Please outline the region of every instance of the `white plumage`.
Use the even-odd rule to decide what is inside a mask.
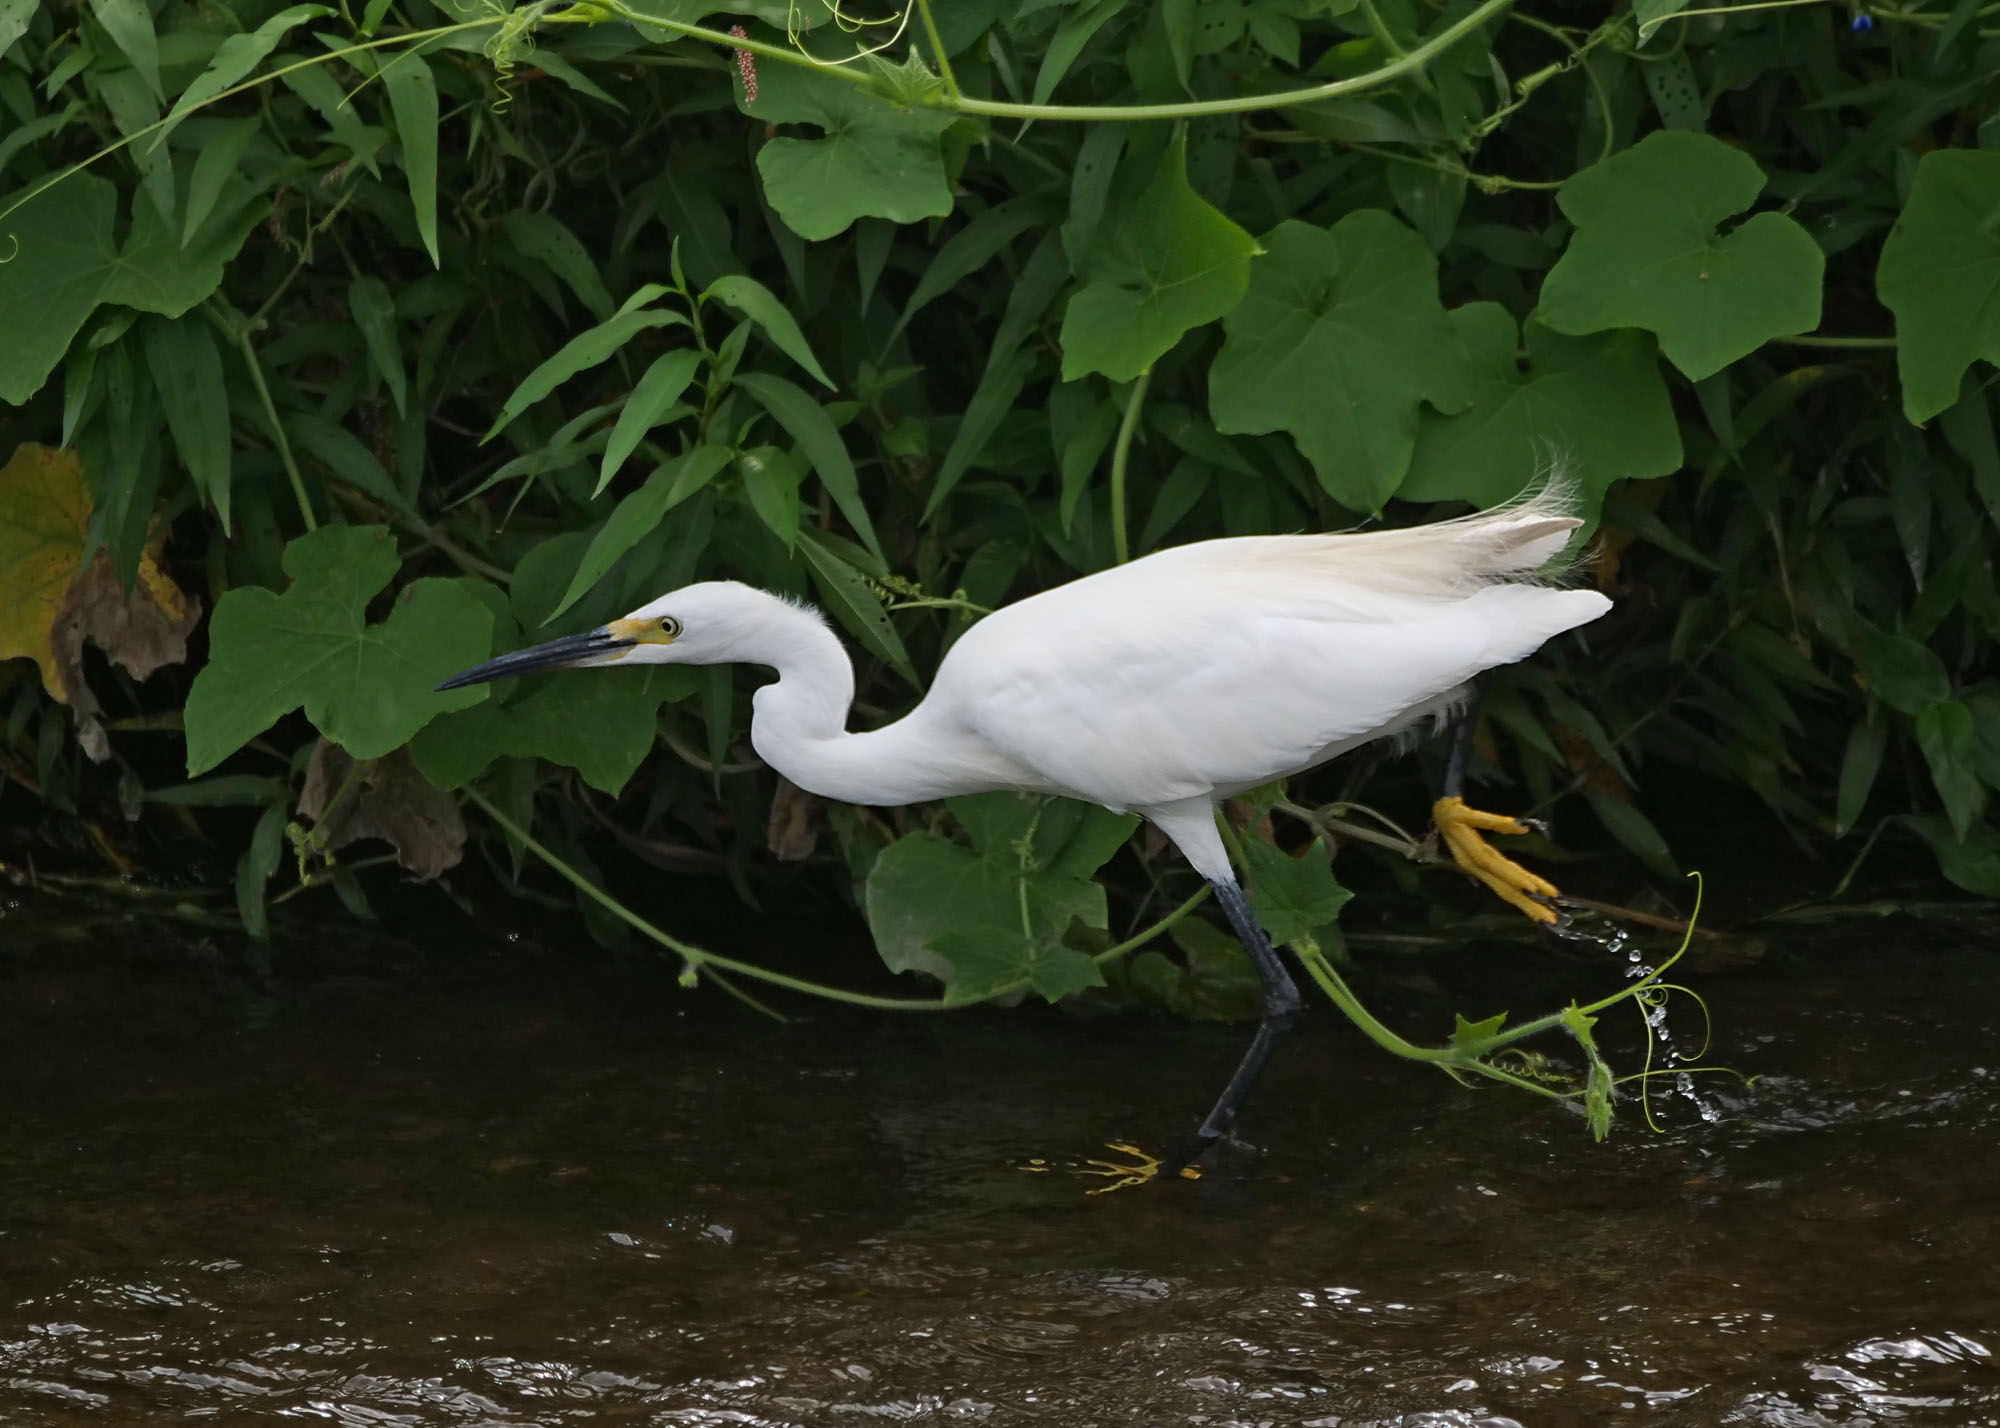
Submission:
[[[1212,885],[1265,982],[1267,1011],[1256,1042],[1198,1136],[1203,1146],[1226,1131],[1250,1083],[1299,1005],[1296,992],[1237,887],[1214,818],[1216,800],[1321,762],[1454,706],[1480,672],[1524,658],[1553,636],[1598,618],[1610,605],[1598,592],[1553,587],[1541,577],[1580,523],[1557,488],[1521,503],[1454,521],[1395,531],[1218,539],[1166,550],[1024,599],[978,621],[946,654],[928,694],[908,716],[874,732],[848,732],[854,673],[844,648],[816,612],[736,582],[704,582],[670,593],[597,631],[499,657],[454,679],[451,686],[565,665],[746,662],[772,667],[780,677],[755,694],[751,739],[761,758],[801,788],[837,801],[888,806],[1001,788],[1070,796],[1142,814],[1167,834]],[[1529,914],[1547,921],[1549,885],[1481,846],[1468,867]],[[1511,820],[1465,810],[1453,791],[1439,806],[1472,828],[1516,827]],[[1476,833],[1447,829],[1455,857]]]
[[[1524,658],[1554,635],[1599,617],[1610,603],[1597,592],[1552,588],[1537,577],[1579,523],[1553,494],[1527,503],[1432,526],[1370,533],[1226,538],[1171,548],[1020,600],[980,620],[949,650],[924,701],[903,719],[870,734],[846,732],[853,677],[843,648],[815,613],[736,582],[704,582],[659,598],[618,623],[643,630],[668,617],[681,627],[672,643],[644,643],[588,662],[752,662],[775,668],[779,681],[757,692],[751,740],[762,758],[802,789],[843,802],[891,805],[1001,788],[1066,795],[1145,815],[1170,835],[1207,879],[1228,878],[1228,864],[1208,810],[1216,799],[1295,773],[1450,707],[1479,672]]]

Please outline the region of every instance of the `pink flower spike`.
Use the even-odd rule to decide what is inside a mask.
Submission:
[[[746,96],[746,103],[755,104],[758,91],[754,54],[750,50],[738,48],[735,53]],[[747,31],[739,24],[731,27],[729,32],[732,37],[742,39],[747,38]]]

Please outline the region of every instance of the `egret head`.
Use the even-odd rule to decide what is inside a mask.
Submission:
[[[792,608],[776,597],[735,582],[717,581],[693,584],[659,598],[596,629],[520,649],[466,669],[437,687],[451,689],[539,671],[612,665],[724,663],[744,659],[758,632],[772,621],[774,607]]]

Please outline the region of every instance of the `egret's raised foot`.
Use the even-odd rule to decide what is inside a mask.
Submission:
[[[1068,1168],[1078,1176],[1102,1178],[1108,1182],[1085,1191],[1091,1196],[1146,1184],[1164,1175],[1192,1180],[1201,1178],[1201,1171],[1190,1164],[1171,1170],[1164,1161],[1129,1143],[1109,1142],[1106,1149],[1125,1159],[1091,1158]],[[1026,1163],[1022,1168],[1034,1173],[1048,1173],[1055,1168],[1047,1161],[1037,1158]]]
[[[1456,795],[1438,799],[1433,806],[1433,821],[1455,862],[1504,900],[1538,923],[1553,925],[1560,919],[1557,909],[1550,904],[1560,894],[1555,885],[1491,848],[1481,835],[1486,832],[1524,834],[1539,826],[1510,816],[1484,812],[1471,808]]]

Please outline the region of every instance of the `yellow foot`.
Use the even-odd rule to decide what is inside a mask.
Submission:
[[[1439,798],[1433,806],[1433,820],[1455,862],[1504,900],[1538,923],[1555,924],[1559,916],[1550,901],[1559,895],[1556,886],[1491,848],[1480,835],[1484,832],[1522,834],[1531,831],[1520,819],[1471,809],[1459,796]]]
[[[1119,1160],[1093,1158],[1070,1168],[1080,1176],[1105,1178],[1108,1183],[1089,1189],[1086,1194],[1097,1195],[1146,1184],[1157,1178],[1162,1170],[1163,1161],[1128,1143],[1113,1142],[1106,1145],[1106,1149],[1129,1159]],[[1036,1159],[1028,1162],[1023,1168],[1034,1173],[1047,1173],[1053,1168],[1047,1161]],[[1177,1172],[1180,1178],[1192,1180],[1201,1178],[1200,1169],[1186,1165]]]

